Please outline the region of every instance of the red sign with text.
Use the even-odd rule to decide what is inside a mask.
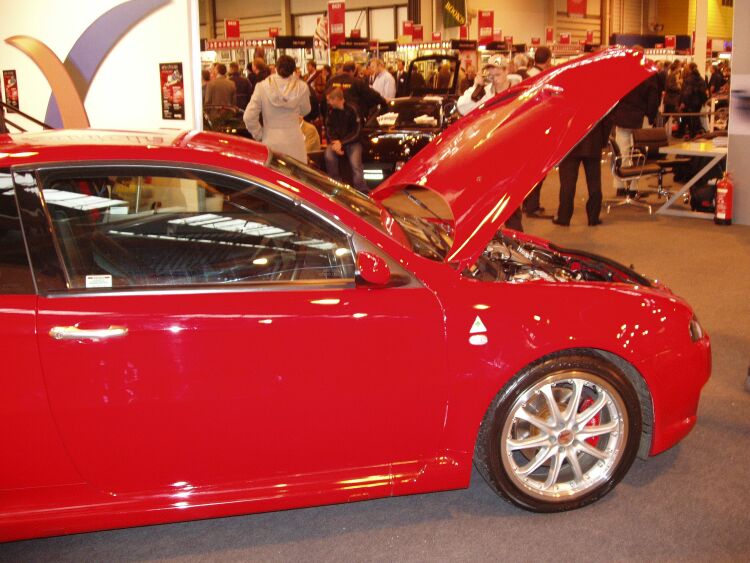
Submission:
[[[674,35],[666,35],[665,38],[664,43],[664,47],[668,49],[675,49],[676,47],[676,36]]]
[[[361,29],[357,28],[353,28],[350,32],[350,37],[353,38],[361,38]]]
[[[567,33],[561,33],[559,37],[559,43],[562,45],[569,45],[571,42],[571,35]]]
[[[537,46],[541,45],[541,38],[537,37],[532,37],[531,39],[531,43],[533,46]]]
[[[442,37],[442,36],[441,32],[433,32],[432,35],[432,41],[441,41]]]
[[[494,11],[480,10],[478,13],[478,41],[480,45],[485,45],[493,41],[494,25]]]
[[[280,28],[276,27],[271,27],[273,28],[269,28],[268,33],[269,37],[274,38],[274,37],[278,37],[280,32]]]
[[[546,27],[546,44],[550,44],[554,42],[554,28],[552,27]]]
[[[569,17],[584,17],[586,14],[586,0],[567,0],[567,11]]]
[[[594,40],[594,32],[592,31],[588,31],[587,30],[586,35],[585,43],[591,44]]]
[[[185,120],[184,97],[184,82],[182,68],[182,63],[161,63],[159,66],[161,90],[162,108],[162,119]]]
[[[329,43],[331,47],[336,46],[345,41],[345,2],[336,0],[338,1],[328,1]]]
[[[413,29],[412,40],[415,42],[420,42],[424,40],[423,25],[421,24],[413,24]]]
[[[502,30],[501,28],[494,28],[493,33],[493,41],[496,42],[501,42],[503,41],[503,37]]]
[[[506,36],[504,39],[506,44],[509,47],[507,48],[511,48],[513,44],[513,36]]]
[[[408,36],[412,36],[413,34],[414,26],[413,21],[409,20],[405,20],[402,24],[402,35]]]
[[[460,27],[460,33],[459,38],[463,40],[464,39],[468,39],[468,27],[467,25],[463,25],[461,26]]]
[[[240,38],[240,20],[234,19],[224,19],[225,31],[225,37],[233,39]]]

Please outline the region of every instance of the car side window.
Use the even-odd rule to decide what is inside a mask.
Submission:
[[[168,169],[141,171],[131,169],[114,171],[112,175],[51,173],[44,176],[42,193],[51,219],[59,250],[67,272],[68,286],[75,289],[92,288],[295,282],[354,280],[354,264],[348,236],[315,214],[265,187],[246,181],[208,173],[197,173]]]
[[[0,169],[0,294],[33,294],[35,291],[17,208],[12,178],[9,170]]]

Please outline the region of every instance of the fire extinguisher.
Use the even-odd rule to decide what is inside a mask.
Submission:
[[[733,184],[729,176],[726,172],[722,179],[717,182],[716,187],[715,210],[714,222],[718,225],[730,225],[732,222],[732,208]]]

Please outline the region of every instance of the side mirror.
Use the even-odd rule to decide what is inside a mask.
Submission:
[[[356,256],[356,264],[359,278],[365,282],[372,285],[382,286],[388,284],[391,278],[391,274],[390,269],[385,260],[381,257],[372,253],[364,251],[359,251]]]

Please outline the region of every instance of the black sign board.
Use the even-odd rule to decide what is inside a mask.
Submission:
[[[277,36],[275,39],[275,44],[276,48],[285,49],[297,48],[312,49],[313,47],[313,36]]]
[[[394,41],[392,42],[378,42],[378,50],[380,53],[389,52],[396,52],[398,49],[398,43]]]
[[[343,42],[339,43],[336,47],[336,49],[370,49],[370,42],[368,38],[346,38]]]
[[[453,39],[450,43],[451,43],[450,49],[461,50],[477,50],[477,40],[457,40]]]

